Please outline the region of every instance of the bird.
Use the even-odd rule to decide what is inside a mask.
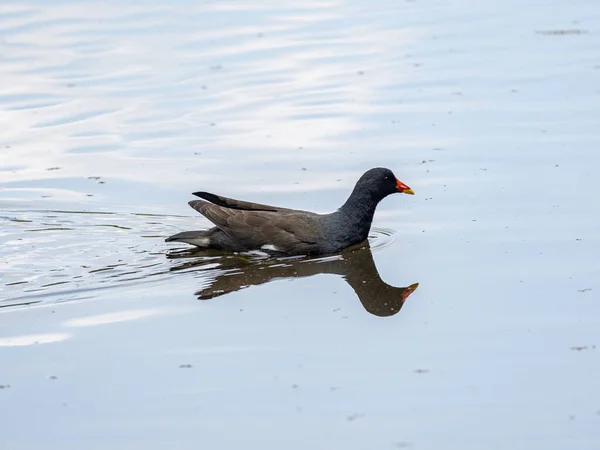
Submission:
[[[213,223],[214,227],[207,230],[181,232],[167,238],[165,242],[182,242],[202,248],[218,250],[226,252],[244,252],[259,251],[272,255],[331,255],[367,239],[376,208],[380,201],[389,195],[395,193],[414,195],[414,191],[396,177],[390,169],[379,167],[368,170],[360,177],[346,202],[335,212],[322,214],[255,203],[229,198],[202,191],[192,193],[202,199],[190,201],[189,205]]]

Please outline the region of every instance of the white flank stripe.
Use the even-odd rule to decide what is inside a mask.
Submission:
[[[282,251],[274,245],[270,244],[266,244],[262,246],[261,249],[265,250],[276,251],[278,251],[276,252]]]

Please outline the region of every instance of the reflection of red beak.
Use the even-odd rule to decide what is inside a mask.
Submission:
[[[402,305],[403,305],[409,296],[416,290],[419,285],[418,283],[415,283],[405,288],[401,295],[402,301]]]
[[[414,191],[404,183],[397,179],[396,182],[396,187],[398,191],[398,192],[407,194],[412,195],[414,195]]]

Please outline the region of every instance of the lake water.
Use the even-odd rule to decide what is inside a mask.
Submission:
[[[107,2],[6,0],[0,4],[0,443],[2,449],[343,449],[599,449],[600,443],[600,204],[596,175],[600,166],[600,7],[596,1],[407,1],[375,0]],[[323,212],[338,209],[363,171],[376,166],[390,167],[417,195],[388,197],[378,207],[369,247],[318,260],[192,253],[182,245],[165,244],[164,238],[179,231],[209,227],[209,223],[186,205],[198,189],[258,202]]]

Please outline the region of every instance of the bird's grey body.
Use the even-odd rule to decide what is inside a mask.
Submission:
[[[207,230],[182,232],[168,238],[168,242],[175,241],[184,242],[201,247],[231,252],[240,252],[257,250],[292,255],[310,254],[314,255],[331,254],[367,239],[376,206],[382,198],[394,192],[401,192],[399,182],[388,169],[371,169],[362,176],[345,204],[335,212],[327,214],[320,214],[242,201],[220,196],[205,192],[197,192],[193,194],[203,199],[189,202],[190,206],[214,223],[215,227]],[[402,184],[405,192],[412,193],[409,187]]]

